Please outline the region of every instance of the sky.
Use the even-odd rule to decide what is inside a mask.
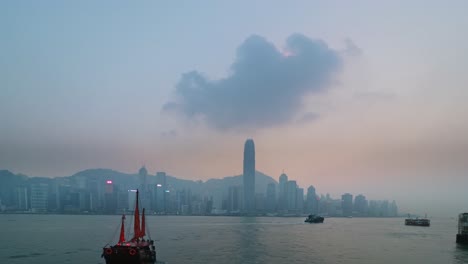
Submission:
[[[255,140],[257,169],[277,179],[283,170],[303,188],[314,185],[318,192],[337,197],[347,191],[355,195],[363,193],[370,199],[396,200],[402,210],[422,214],[454,214],[468,209],[468,107],[467,103],[468,34],[464,34],[468,22],[466,1],[183,1],[7,1],[0,2],[0,168],[33,176],[67,176],[88,168],[109,168],[124,172],[136,172],[144,164],[152,175],[159,170],[184,179],[203,180],[241,174],[243,146],[247,137]]]

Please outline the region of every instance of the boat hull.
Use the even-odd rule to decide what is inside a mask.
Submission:
[[[108,247],[103,249],[103,256],[107,264],[152,264],[156,263],[156,251],[149,248],[127,247],[117,246],[112,247]]]
[[[311,215],[303,222],[310,223],[323,223],[324,221],[324,217],[319,216],[315,216]]]
[[[426,219],[405,219],[405,225],[414,226],[422,226],[429,227],[430,225],[430,220]]]
[[[466,234],[457,234],[456,239],[456,243],[461,244],[468,244],[468,235]]]

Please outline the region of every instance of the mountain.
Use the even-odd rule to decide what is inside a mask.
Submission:
[[[191,189],[194,194],[196,193],[209,195],[221,192],[226,192],[230,186],[242,186],[242,175],[229,176],[219,179],[210,179],[205,182],[182,179],[169,175],[165,177],[167,183],[170,188],[179,190],[184,189]],[[116,171],[109,169],[89,169],[87,170],[81,171],[71,176],[71,178],[94,178],[97,180],[111,180],[129,186],[133,186],[137,187],[139,184],[138,174],[129,174]],[[270,183],[278,184],[272,177],[256,170],[255,188],[257,193],[265,193],[267,185]],[[149,184],[156,184],[157,180],[155,175],[148,175],[147,179]]]
[[[210,179],[204,183],[204,189],[209,193],[213,193],[217,190],[227,191],[230,186],[239,186],[243,185],[243,179],[241,174],[236,176],[231,176],[225,177],[221,179]],[[277,182],[270,176],[256,170],[255,177],[255,193],[266,193],[267,184],[272,183],[277,184]]]
[[[204,182],[200,180],[197,181],[182,179],[169,175],[166,175],[166,182],[170,189],[181,190],[190,188],[193,194],[198,194],[219,197],[226,193],[230,186],[242,186],[243,182],[242,175],[230,176],[218,179],[210,179]],[[109,180],[119,184],[133,188],[138,188],[140,181],[137,173],[131,174],[119,172],[111,169],[100,169],[89,169],[78,172],[70,176],[57,178],[71,184],[78,184],[85,179],[103,182]],[[26,183],[26,181],[45,180],[52,180],[49,178],[39,178],[37,177],[29,178],[23,175],[16,175],[6,170],[0,170],[0,194],[7,193],[6,190],[10,190],[16,186]],[[277,182],[270,176],[256,170],[255,188],[257,193],[265,193],[268,184],[271,183],[277,184]],[[149,185],[158,183],[155,175],[148,175],[147,180]],[[8,201],[14,197],[0,197],[4,201]]]

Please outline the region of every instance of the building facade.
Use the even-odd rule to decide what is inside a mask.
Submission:
[[[244,213],[250,214],[255,212],[255,151],[254,142],[252,139],[248,139],[245,143],[244,149],[243,170],[243,178],[244,200]]]

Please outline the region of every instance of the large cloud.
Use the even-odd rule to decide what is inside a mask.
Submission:
[[[327,89],[333,76],[340,68],[342,64],[339,51],[332,50],[322,40],[314,40],[300,34],[294,34],[287,39],[285,51],[280,51],[271,43],[262,37],[254,35],[246,39],[238,49],[236,59],[231,68],[231,73],[229,77],[217,80],[209,80],[197,71],[184,73],[176,87],[174,100],[166,103],[163,108],[163,112],[173,112],[191,119],[202,119],[209,125],[222,130],[269,127],[286,123],[291,121],[301,109],[302,97],[307,94],[321,92]]]

